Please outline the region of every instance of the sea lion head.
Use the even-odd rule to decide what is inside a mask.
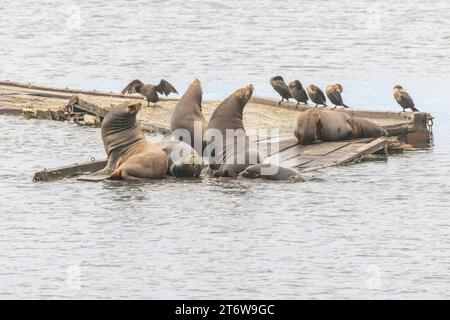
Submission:
[[[343,88],[341,84],[335,84],[335,87],[338,92],[341,93],[343,92]]]
[[[249,179],[256,179],[261,178],[261,170],[262,168],[266,168],[272,166],[269,164],[255,164],[250,166],[249,166],[242,172],[238,175],[241,177]]]
[[[394,92],[396,90],[404,90],[404,88],[400,85],[395,85],[393,88]]]
[[[234,95],[239,101],[242,106],[245,106],[252,96],[254,89],[253,85],[251,83],[243,88],[240,89],[235,92]]]
[[[321,117],[319,110],[312,109],[303,112],[307,112],[306,117],[303,122],[298,125],[295,131],[295,135],[297,138],[300,144],[311,144],[320,139],[322,127]]]
[[[201,109],[202,97],[203,94],[201,82],[199,79],[194,79],[190,84],[188,88],[185,93],[181,99],[182,100],[186,99],[199,105]]]
[[[109,112],[105,117],[102,123],[101,130],[102,138],[108,157],[113,150],[118,150],[129,145],[134,141],[142,139],[142,135],[136,131],[137,125],[136,120],[136,116],[142,105],[140,101],[133,100],[135,101],[127,101],[121,104]]]
[[[136,116],[142,106],[141,101],[128,101],[121,104],[109,112],[104,119],[102,124],[102,128],[105,127],[105,129],[111,129],[115,127],[119,128],[121,127],[125,127],[129,124],[136,122]]]
[[[203,166],[202,162],[195,154],[191,154],[183,161],[179,163],[175,163],[170,169],[172,174],[173,175],[178,178],[187,177],[199,177],[203,168]]]

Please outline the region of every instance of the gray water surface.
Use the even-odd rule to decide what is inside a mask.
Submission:
[[[269,298],[367,298],[371,299],[414,298],[450,298],[450,167],[449,158],[450,2],[397,1],[394,5],[387,1],[285,1],[281,7],[276,1],[192,1],[181,3],[177,1],[90,1],[80,3],[68,1],[10,1],[0,8],[0,78],[65,87],[118,91],[135,77],[152,83],[164,78],[174,83],[181,93],[195,76],[202,80],[206,98],[221,99],[246,83],[254,83],[256,95],[276,97],[267,80],[275,74],[323,87],[330,82],[342,82],[346,104],[359,108],[401,111],[392,99],[392,86],[398,82],[407,88],[420,110],[432,112],[435,117],[435,147],[390,157],[388,161],[328,169],[314,174],[319,180],[301,184],[211,179],[169,180],[141,183],[86,183],[67,179],[49,183],[31,183],[34,171],[104,157],[99,129],[82,128],[72,124],[0,116],[0,298]]]

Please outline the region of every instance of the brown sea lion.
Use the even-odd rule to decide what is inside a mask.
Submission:
[[[251,179],[255,179],[259,178],[264,179],[278,181],[283,181],[304,182],[305,180],[295,171],[291,169],[282,167],[272,164],[256,164],[248,167],[242,172],[241,171],[240,176],[246,178]]]
[[[415,106],[413,99],[410,96],[404,89],[403,87],[399,85],[395,85],[393,89],[394,97],[398,104],[403,108],[403,112],[405,112],[405,109],[410,109],[414,112],[419,112],[419,111]]]
[[[348,106],[344,104],[343,100],[341,95],[343,91],[343,89],[342,85],[338,84],[331,84],[326,87],[326,94],[331,103],[335,104],[335,108],[338,106],[342,106],[346,108],[350,108]]]
[[[175,107],[171,117],[170,123],[174,138],[178,140],[183,136],[183,141],[189,143],[198,153],[202,154],[203,144],[203,137],[208,125],[208,122],[205,118],[202,112],[202,91],[201,82],[196,78],[190,85]],[[184,140],[184,139],[188,139],[189,141]],[[196,130],[196,126],[199,128]]]
[[[358,138],[385,137],[388,135],[387,131],[379,125],[373,121],[365,118],[355,117],[350,117],[349,123],[352,129],[352,138]]]
[[[299,114],[296,127],[294,130],[294,134],[297,138],[300,144],[311,144],[319,140],[329,142],[334,141],[338,141],[355,138],[366,138],[387,136],[387,132],[380,126],[374,122],[368,119],[350,116],[347,113],[329,110],[310,109]]]
[[[283,77],[279,76],[275,76],[270,79],[270,83],[274,89],[282,98],[282,100],[277,104],[280,105],[285,99],[289,102],[289,98],[292,98],[289,89],[284,80]]]
[[[318,140],[325,141],[336,141],[348,139],[352,136],[352,128],[349,123],[350,116],[345,113],[330,110],[314,109],[310,109],[300,113],[297,119],[296,127],[294,130],[294,134],[297,138],[300,144],[312,144]]]
[[[165,140],[155,143],[155,146],[162,149],[166,154],[168,158],[168,165],[167,174],[178,178],[183,177],[199,177],[201,172],[203,168],[203,162],[201,156],[188,144],[181,141],[175,140]]]
[[[174,93],[178,94],[177,90],[173,87],[170,83],[163,79],[161,79],[159,85],[145,84],[137,79],[132,81],[122,90],[121,94],[131,94],[138,93],[146,97],[149,107],[151,102],[155,104],[160,100],[158,94],[158,93],[163,94],[167,97],[170,93]]]
[[[155,146],[146,139],[139,124],[136,120],[136,116],[141,107],[141,102],[129,101],[123,103],[108,113],[103,120],[101,130],[103,143],[108,157],[108,165],[103,169],[93,175],[109,175],[109,179],[137,179],[141,178],[156,179],[162,178],[166,173],[168,166],[168,159],[165,153],[159,148]]]
[[[294,98],[297,102],[297,107],[301,102],[307,105],[308,101],[308,96],[300,81],[296,80],[289,83],[289,91],[293,99]]]
[[[209,165],[211,169],[217,170],[215,176],[229,176],[234,177],[238,174],[246,169],[249,165],[261,162],[258,152],[250,147],[250,140],[246,134],[243,122],[243,109],[251,97],[254,89],[252,85],[249,85],[236,91],[221,103],[217,108],[211,117],[206,134],[207,138],[207,145],[205,152],[209,159]]]
[[[315,107],[316,107],[319,105],[327,106],[326,103],[326,99],[325,95],[322,90],[318,87],[312,84],[308,86],[307,89],[308,94],[311,101],[316,104]]]

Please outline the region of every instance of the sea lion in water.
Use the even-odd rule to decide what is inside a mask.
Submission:
[[[140,178],[157,179],[162,178],[166,173],[168,166],[168,159],[165,153],[160,149],[155,146],[146,139],[139,124],[136,120],[136,116],[142,105],[140,102],[133,101],[129,101],[121,104],[106,115],[102,123],[101,132],[105,150],[108,156],[108,162],[106,167],[93,175],[109,175],[109,179],[136,179]]]
[[[279,76],[275,76],[270,79],[270,83],[275,91],[282,97],[282,100],[277,104],[280,105],[285,99],[289,102],[289,98],[292,98],[289,89],[284,80],[283,77]]]
[[[252,85],[249,85],[236,91],[221,103],[216,109],[211,117],[206,134],[207,138],[207,145],[205,152],[209,158],[210,169],[217,170],[215,176],[223,176],[234,177],[238,174],[246,169],[249,165],[262,162],[256,149],[250,149],[250,138],[246,135],[243,120],[243,109],[251,97],[254,89]]]
[[[308,101],[308,96],[300,81],[296,80],[289,83],[289,91],[293,99],[294,98],[297,102],[297,107],[301,102],[307,105]]]
[[[326,99],[325,95],[322,90],[318,87],[312,84],[308,86],[307,89],[308,94],[311,101],[316,104],[315,106],[316,108],[319,104],[325,106],[326,108]]]
[[[395,85],[393,89],[394,97],[398,104],[403,108],[403,112],[405,112],[405,109],[410,109],[414,112],[419,112],[419,111],[415,106],[413,99],[410,96],[404,89],[401,85]]]
[[[176,139],[179,139],[180,135],[186,140],[185,134],[189,134],[190,145],[199,153],[202,154],[203,142],[203,136],[208,126],[208,122],[205,118],[202,112],[202,91],[201,82],[196,78],[190,85],[177,104],[171,116],[170,125]],[[195,133],[195,125],[200,126]]]
[[[241,172],[240,176],[246,178],[251,179],[255,179],[259,178],[264,179],[278,181],[287,181],[304,182],[305,180],[295,171],[291,169],[282,167],[272,164],[257,164],[249,166],[244,170],[246,171]]]
[[[184,142],[176,140],[164,140],[154,144],[163,150],[166,154],[168,158],[168,165],[167,174],[178,178],[183,177],[199,177],[203,168],[203,164],[201,156],[188,144]]]
[[[174,93],[178,94],[177,90],[167,81],[161,78],[159,85],[145,84],[137,79],[130,82],[121,92],[123,94],[131,94],[138,93],[146,97],[149,107],[151,102],[155,104],[160,100],[158,94],[158,93],[163,94],[167,97],[170,93]]]
[[[364,118],[352,117],[346,113],[330,110],[310,109],[301,113],[297,119],[297,124],[294,133],[300,144],[311,144],[319,140],[328,142],[344,140],[354,138],[365,138],[386,136],[387,132],[381,127],[373,121]]]
[[[335,110],[337,106],[342,106],[346,108],[350,108],[348,106],[343,103],[343,100],[341,95],[343,91],[343,88],[341,84],[331,84],[326,87],[326,94],[331,103],[335,104]]]

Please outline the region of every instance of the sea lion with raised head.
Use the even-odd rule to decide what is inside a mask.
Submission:
[[[155,145],[163,150],[166,154],[168,158],[168,165],[167,174],[178,178],[185,177],[199,177],[203,168],[203,162],[201,156],[188,144],[181,141],[175,140],[164,140],[159,142],[155,143]]]
[[[275,76],[270,79],[270,83],[275,91],[283,98],[278,103],[279,106],[285,99],[289,102],[289,98],[292,98],[289,89],[284,80],[283,77],[279,76]]]
[[[307,89],[308,94],[311,101],[316,104],[315,107],[317,108],[318,105],[322,105],[326,107],[326,99],[325,95],[322,90],[318,87],[312,84],[308,86]]]
[[[166,155],[162,150],[151,143],[146,139],[140,126],[136,120],[136,116],[141,107],[141,102],[129,101],[121,104],[109,112],[105,117],[102,123],[101,132],[105,150],[108,156],[108,162],[105,168],[92,175],[107,175],[111,179],[137,179],[141,178],[154,179],[159,179],[164,177],[168,167],[168,160]]]
[[[335,105],[335,110],[337,106],[342,106],[346,108],[350,108],[345,104],[344,103],[342,97],[343,88],[341,84],[331,84],[326,87],[326,94],[331,103]]]
[[[155,104],[160,100],[158,93],[167,96],[171,93],[175,93],[178,94],[177,90],[167,81],[161,78],[159,85],[145,84],[141,80],[135,79],[128,84],[121,92],[123,94],[131,94],[138,93],[146,97],[149,107],[151,102]]]
[[[296,80],[289,83],[289,91],[293,99],[294,98],[297,102],[297,107],[301,101],[304,105],[308,103],[308,96],[300,81]]]
[[[258,152],[250,147],[250,138],[246,135],[243,120],[243,112],[244,108],[250,99],[254,90],[252,85],[248,85],[236,91],[221,103],[216,109],[211,117],[206,134],[207,138],[207,145],[205,152],[209,159],[209,165],[211,169],[216,170],[215,175],[233,177],[246,169],[249,165],[262,162]]]
[[[204,146],[203,143],[203,136],[208,126],[208,122],[205,118],[202,112],[202,92],[201,82],[196,78],[189,86],[175,107],[171,116],[170,124],[173,135],[177,140],[181,138],[190,140],[185,142],[189,143],[200,155]],[[188,137],[184,136],[188,133]]]
[[[415,106],[415,104],[413,100],[410,96],[404,89],[403,87],[399,85],[395,85],[393,88],[394,97],[397,103],[403,108],[403,112],[405,112],[405,109],[410,109],[414,112],[419,112],[419,111]]]
[[[274,164],[256,164],[248,167],[242,172],[241,172],[239,176],[250,179],[264,179],[278,181],[283,181],[304,182],[305,180],[295,171],[291,169],[278,166]]]

